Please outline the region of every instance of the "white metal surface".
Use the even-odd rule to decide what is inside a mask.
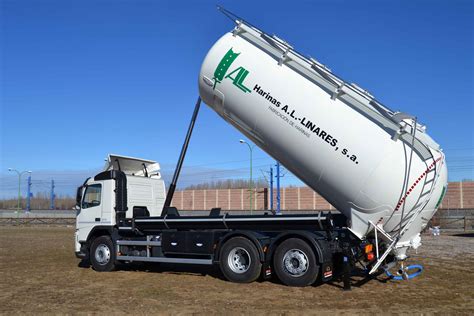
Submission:
[[[145,166],[149,177],[161,178],[159,171],[161,166],[155,161],[144,159],[113,154],[109,154],[104,167],[104,171],[113,170],[119,170],[123,171],[126,175],[145,176]]]
[[[165,185],[163,180],[159,179],[134,176],[127,176],[127,201],[128,209],[126,217],[130,219],[133,215],[133,206],[139,206],[146,207],[150,213],[150,216],[160,216],[162,211],[166,195],[165,192]]]
[[[348,226],[358,237],[363,238],[373,230],[369,221],[381,226],[383,230],[398,240],[392,250],[401,259],[410,245],[418,241],[414,240],[433,215],[447,184],[447,172],[444,156],[439,147],[425,132],[427,128],[417,123],[415,140],[411,134],[415,122],[410,116],[392,111],[381,104],[362,88],[345,82],[315,60],[307,58],[296,52],[286,43],[238,20],[237,27],[219,39],[209,51],[202,65],[199,77],[199,89],[202,100],[221,116],[316,191],[349,218]],[[413,148],[413,158],[409,169],[409,158]]]
[[[133,215],[133,206],[147,207],[151,216],[160,216],[161,214],[166,194],[164,181],[161,179],[160,166],[156,161],[119,155],[113,154],[109,154],[104,170],[122,170],[127,176],[127,203],[128,209],[126,217],[130,219]]]

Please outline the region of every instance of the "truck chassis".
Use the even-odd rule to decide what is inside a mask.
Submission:
[[[220,214],[220,209],[212,209],[209,216],[180,216],[175,208],[169,208],[166,215],[158,217],[140,217],[129,219],[119,219],[116,227],[95,227],[77,254],[78,258],[89,259],[94,269],[98,271],[112,271],[119,262],[152,262],[206,265],[218,264],[226,279],[235,282],[246,283],[254,281],[261,276],[268,279],[274,272],[284,284],[292,286],[306,286],[314,283],[319,278],[323,283],[333,279],[335,267],[340,266],[345,262],[349,264],[362,257],[364,245],[340,224],[345,223],[345,217],[339,214],[323,213],[308,215],[263,215],[253,216]]]

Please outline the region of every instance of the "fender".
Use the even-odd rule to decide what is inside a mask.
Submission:
[[[265,261],[265,254],[263,250],[262,244],[266,245],[269,244],[270,238],[257,232],[249,231],[232,231],[225,235],[218,241],[217,246],[214,253],[214,261],[217,262],[219,261],[220,250],[222,246],[225,242],[231,238],[236,237],[244,237],[248,239],[253,242],[256,247],[258,251],[261,263]]]
[[[305,231],[288,231],[282,233],[278,235],[273,239],[271,244],[267,252],[266,257],[266,262],[270,262],[276,249],[281,242],[290,238],[299,238],[307,242],[313,249],[317,255],[317,259],[318,263],[322,263],[330,261],[332,257],[329,245],[326,240],[325,237],[316,233]]]
[[[111,236],[114,241],[116,240],[117,230],[114,226],[110,226],[100,225],[99,226],[95,226],[89,233],[85,242],[86,243],[90,243],[92,238],[103,235],[105,233]]]
[[[77,258],[84,259],[88,259],[89,257],[89,248],[92,240],[96,237],[104,235],[110,235],[115,244],[115,242],[118,237],[118,233],[117,229],[113,226],[96,226],[92,228],[92,229],[89,233],[86,239],[87,240],[79,240],[80,246],[81,244],[80,251],[75,253]]]

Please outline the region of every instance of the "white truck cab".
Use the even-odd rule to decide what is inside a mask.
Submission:
[[[117,223],[117,218],[128,219],[140,216],[160,216],[162,211],[165,198],[165,185],[161,177],[159,164],[155,161],[111,154],[107,158],[103,171],[95,176],[87,179],[77,191],[76,202],[77,216],[76,220],[75,247],[76,255],[80,257],[87,257],[83,247],[93,231],[99,229],[111,230]]]

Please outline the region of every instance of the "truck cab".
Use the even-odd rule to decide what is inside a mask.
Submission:
[[[76,220],[75,247],[76,257],[87,258],[87,241],[91,239],[91,234],[98,234],[102,231],[112,232],[117,223],[121,220],[130,219],[141,216],[161,216],[165,197],[165,185],[160,173],[160,165],[155,161],[111,154],[107,158],[103,171],[88,179],[77,189],[76,202],[77,215]]]

